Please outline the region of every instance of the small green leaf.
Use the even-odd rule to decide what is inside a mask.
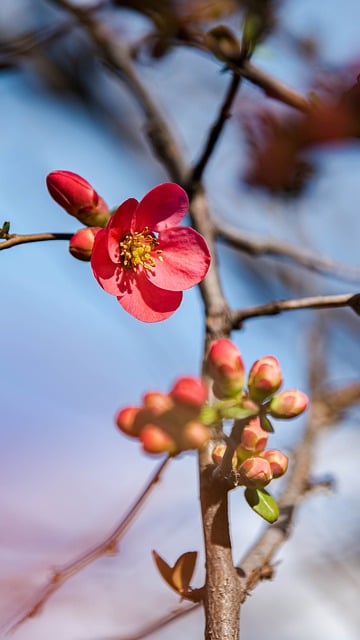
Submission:
[[[245,498],[248,504],[254,511],[268,522],[273,524],[278,519],[279,511],[276,500],[264,489],[251,488],[247,487],[245,491]]]
[[[261,415],[260,417],[260,421],[262,429],[270,433],[274,433],[274,429],[269,419],[265,415]]]

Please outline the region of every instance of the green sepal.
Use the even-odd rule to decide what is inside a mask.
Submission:
[[[238,406],[223,406],[221,409],[221,413],[223,418],[240,420],[256,416],[259,412],[259,408],[253,409],[255,408],[248,408],[237,405]]]
[[[200,414],[199,419],[202,423],[206,425],[210,425],[218,422],[218,412],[216,406],[204,405],[201,410]]]
[[[260,418],[260,423],[263,430],[269,433],[273,433],[274,431],[274,429],[269,419],[265,415],[261,415]]]
[[[264,489],[252,488],[248,487],[245,491],[245,498],[248,504],[253,510],[256,513],[268,522],[273,524],[278,519],[279,513],[279,509],[276,500]]]

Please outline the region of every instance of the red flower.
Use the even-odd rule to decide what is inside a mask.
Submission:
[[[116,297],[123,308],[136,318],[145,322],[156,322],[170,317],[180,305],[182,298],[182,291],[199,283],[205,276],[209,268],[211,259],[208,247],[203,237],[192,228],[177,226],[188,210],[188,199],[185,191],[173,182],[159,185],[148,192],[140,202],[131,198],[122,203],[111,217],[106,228],[100,230],[96,236],[92,253],[91,264],[95,277],[104,290]]]

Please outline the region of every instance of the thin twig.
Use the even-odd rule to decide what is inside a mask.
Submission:
[[[47,601],[60,587],[65,582],[84,568],[99,558],[105,555],[115,555],[117,552],[117,545],[126,532],[146,500],[152,490],[159,481],[162,473],[169,462],[170,458],[166,457],[160,464],[133,505],[121,521],[107,537],[74,560],[58,568],[53,569],[51,578],[31,599],[29,603],[25,604],[17,615],[15,616],[1,628],[1,632],[8,633],[13,631],[29,618],[37,614],[42,608]]]
[[[232,74],[230,85],[226,93],[225,98],[215,122],[211,128],[203,151],[199,159],[192,170],[190,178],[190,184],[192,188],[201,181],[203,173],[219,139],[225,123],[231,116],[230,112],[238,89],[242,78],[237,74]]]
[[[26,235],[16,234],[9,234],[5,236],[6,240],[0,240],[0,250],[7,249],[12,247],[18,245],[29,243],[46,241],[55,240],[69,240],[73,237],[73,233],[40,233],[36,234],[30,234]]]
[[[217,236],[228,244],[250,255],[259,256],[283,257],[312,271],[330,275],[338,279],[349,281],[360,281],[360,268],[348,266],[338,262],[326,256],[315,255],[309,251],[305,251],[290,243],[274,238],[264,238],[235,228],[222,222],[215,221],[215,232]]]
[[[239,328],[244,320],[261,316],[276,315],[282,312],[304,309],[324,309],[344,307],[350,307],[358,315],[360,315],[360,294],[349,293],[345,294],[324,296],[316,296],[297,299],[275,301],[261,305],[238,310],[233,312],[232,316],[233,326],[234,329]]]

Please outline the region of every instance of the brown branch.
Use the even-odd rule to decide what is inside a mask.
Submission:
[[[217,236],[228,244],[252,256],[260,256],[283,257],[312,271],[324,274],[328,274],[339,279],[349,281],[360,281],[360,268],[348,266],[331,259],[326,256],[319,256],[307,251],[304,251],[292,244],[275,238],[266,238],[258,237],[254,234],[248,233],[230,226],[225,223],[215,221],[215,232]]]
[[[115,555],[117,552],[117,547],[118,543],[130,526],[152,490],[159,481],[162,473],[171,458],[167,457],[160,464],[135,502],[122,520],[107,537],[74,560],[73,560],[59,568],[53,569],[51,579],[32,597],[30,602],[26,604],[16,616],[1,628],[1,632],[6,634],[13,631],[29,618],[37,614],[48,600],[60,587],[65,582],[84,568],[96,560],[105,555]]]
[[[297,299],[275,301],[265,304],[235,311],[232,314],[233,329],[240,328],[243,321],[252,318],[271,315],[276,315],[283,312],[304,309],[324,309],[344,307],[350,307],[358,315],[360,315],[360,294],[349,293],[351,294],[344,294],[324,296],[316,296]]]
[[[5,236],[5,240],[0,239],[0,250],[7,249],[17,245],[29,243],[46,241],[55,240],[69,240],[73,237],[73,233],[39,233],[37,234],[30,234],[26,235],[16,234],[8,234]]]
[[[189,183],[192,189],[201,181],[203,173],[219,139],[225,123],[231,117],[231,109],[242,78],[237,74],[232,74],[230,85],[226,93],[224,101],[221,107],[217,118],[210,130],[204,149],[199,159],[192,170]]]

